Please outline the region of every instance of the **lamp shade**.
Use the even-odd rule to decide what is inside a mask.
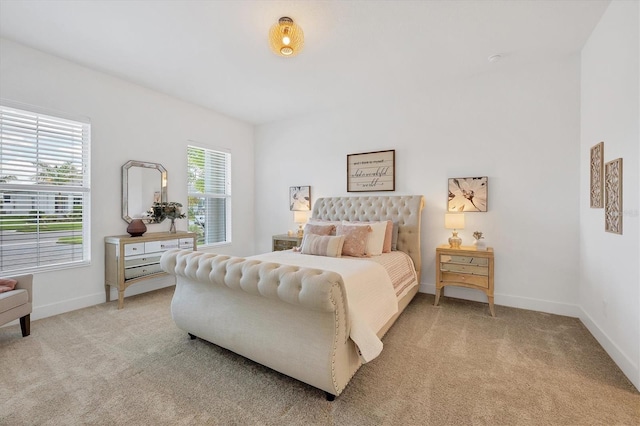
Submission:
[[[278,22],[271,27],[269,34],[269,41],[272,51],[279,56],[290,57],[295,56],[301,51],[304,44],[304,35],[301,27],[294,23],[292,19],[288,17],[281,17]]]
[[[465,225],[464,213],[446,213],[445,216],[445,229],[464,229]]]
[[[305,211],[294,211],[294,222],[297,223],[303,223],[307,222],[307,217],[308,219],[307,212]]]

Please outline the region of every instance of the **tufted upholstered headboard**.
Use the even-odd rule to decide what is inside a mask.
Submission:
[[[369,196],[347,197],[331,197],[317,199],[314,203],[312,217],[316,219],[331,220],[368,221],[391,220],[399,225],[397,249],[406,253],[411,257],[419,277],[421,268],[420,232],[421,212],[424,206],[424,197],[420,195],[408,195],[406,196]]]

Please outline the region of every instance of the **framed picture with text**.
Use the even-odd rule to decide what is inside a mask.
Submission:
[[[380,151],[347,155],[347,192],[393,191],[395,190],[395,150],[388,150],[386,151]]]

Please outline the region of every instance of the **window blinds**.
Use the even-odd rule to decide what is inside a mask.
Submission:
[[[0,107],[0,267],[1,273],[63,268],[74,264],[87,263],[89,259],[89,159],[90,125],[87,121],[76,121],[12,107],[3,103]]]
[[[195,229],[198,234],[198,244],[210,244],[230,242],[230,234],[231,177],[230,169],[231,157],[230,153],[192,146],[188,146],[187,150],[188,164],[188,183],[189,203],[188,214],[190,229]]]

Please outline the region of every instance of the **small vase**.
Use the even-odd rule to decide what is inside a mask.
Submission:
[[[147,230],[147,228],[142,219],[133,219],[130,223],[127,228],[127,232],[133,237],[138,237],[143,235]]]
[[[474,240],[473,245],[474,247],[475,245],[476,250],[486,250],[486,244],[484,241],[480,240]]]
[[[171,222],[169,231],[170,233],[174,233],[178,232],[176,230],[175,219],[173,218],[171,218]]]

